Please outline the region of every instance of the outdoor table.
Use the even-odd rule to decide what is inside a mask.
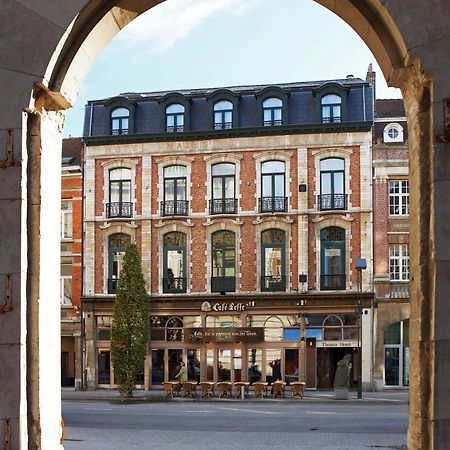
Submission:
[[[198,383],[196,382],[190,381],[186,381],[188,382],[184,382],[183,385],[184,397],[188,397],[186,396],[192,397],[193,392],[197,397],[197,387]]]
[[[303,399],[306,384],[307,383],[298,381],[296,382],[292,382],[291,385],[291,395],[292,397],[299,396]]]
[[[219,390],[219,398],[220,398],[226,395],[229,397],[231,396],[231,392],[232,384],[231,382],[224,382],[226,381],[217,383],[217,386]]]
[[[267,391],[268,383],[266,382],[255,382],[254,384],[253,382],[254,393],[254,397],[255,399],[258,395],[262,397],[261,398],[267,397]]]
[[[250,383],[248,382],[237,382],[233,383],[233,388],[234,386],[236,398],[238,398],[242,396],[242,387],[244,387],[245,393],[244,392],[244,396],[249,394],[249,389]]]
[[[213,397],[214,395],[214,382],[211,382],[208,381],[204,382],[200,382],[201,390],[201,396],[204,397],[208,396]]]

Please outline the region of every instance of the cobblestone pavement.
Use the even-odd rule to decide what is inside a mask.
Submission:
[[[202,401],[177,399],[161,402],[162,392],[149,391],[137,394],[137,398],[124,404],[118,400],[117,394],[111,391],[96,391],[92,393],[63,391],[63,414],[66,425],[65,449],[70,450],[83,449],[96,450],[157,449],[161,450],[222,449],[311,449],[355,450],[364,449],[406,449],[407,411],[407,392],[364,393],[363,400],[355,400],[353,393],[350,401],[334,401],[331,392],[308,392],[305,399],[254,399],[244,400],[218,399]]]

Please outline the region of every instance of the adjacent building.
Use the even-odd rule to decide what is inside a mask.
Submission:
[[[372,86],[363,80],[350,76],[337,80],[257,86],[184,90],[173,92],[129,93],[86,104],[84,169],[83,314],[85,342],[84,382],[88,388],[115,386],[110,356],[110,331],[114,299],[126,242],[135,241],[140,250],[151,310],[148,355],[136,384],[146,389],[172,379],[181,360],[187,364],[189,379],[221,381],[295,379],[305,380],[309,388],[331,388],[337,361],[349,352],[353,356],[352,383],[357,383],[358,353],[362,349],[362,374],[365,387],[373,382],[373,301],[372,129],[374,108]],[[391,285],[388,268],[377,268],[387,285]]]

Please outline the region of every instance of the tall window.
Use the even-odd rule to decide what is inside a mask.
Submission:
[[[186,234],[179,232],[171,232],[164,235],[163,240],[163,292],[168,293],[182,293],[186,292]]]
[[[214,104],[214,129],[219,130],[232,128],[232,124],[233,104],[228,101],[220,101]]]
[[[131,169],[127,168],[117,168],[109,170],[109,202],[106,206],[106,214],[108,218],[121,217],[132,217],[131,186]]]
[[[111,113],[111,135],[117,135],[128,134],[129,130],[129,119],[130,113],[128,109],[124,108],[115,108]]]
[[[213,292],[235,292],[235,269],[236,261],[235,238],[235,233],[228,231],[218,231],[212,234],[212,267],[211,290]]]
[[[184,117],[185,109],[183,105],[179,104],[172,104],[166,108],[166,131],[171,132],[182,132],[184,129]]]
[[[210,202],[210,214],[235,214],[237,211],[237,201],[235,193],[235,165],[230,163],[220,163],[212,166],[212,199]]]
[[[329,158],[320,161],[320,179],[321,183],[320,188],[319,204],[320,210],[326,210],[347,209],[347,196],[345,195],[344,184],[344,160],[336,158]]]
[[[384,331],[384,353],[385,351],[384,365],[385,385],[390,386],[409,386],[409,365],[410,360],[409,329],[409,319],[392,324]]]
[[[409,215],[409,180],[393,180],[389,182],[389,215]]]
[[[333,94],[324,96],[321,100],[321,104],[322,122],[324,123],[341,122],[341,108],[342,100],[340,96]]]
[[[185,166],[176,165],[172,166],[164,167],[164,198],[162,204],[162,216],[177,215],[187,215],[188,211],[187,192],[187,170]]]
[[[278,98],[275,97],[264,100],[263,105],[263,126],[269,126],[282,125],[282,100]]]
[[[391,244],[389,247],[389,265],[390,279],[393,281],[409,281],[409,248],[408,244]]]
[[[62,257],[61,260],[61,273],[60,284],[61,282],[60,291],[60,299],[61,305],[72,305],[72,258]]]
[[[284,231],[280,229],[271,229],[264,231],[261,235],[262,265],[261,276],[261,290],[266,291],[283,291],[286,289],[285,248],[286,237]]]
[[[261,164],[261,175],[262,179],[261,183],[262,189],[262,195],[260,201],[260,212],[283,212],[287,211],[287,199],[285,196],[285,163],[282,161],[268,161]]]
[[[61,239],[72,239],[72,221],[73,223],[72,216],[72,201],[68,200],[62,200],[61,205]]]
[[[344,290],[346,286],[345,261],[345,230],[339,227],[329,227],[322,230],[320,235],[321,239],[321,290]]]
[[[123,259],[125,252],[125,246],[131,242],[131,238],[129,235],[122,233],[117,233],[110,236],[108,240],[108,294],[115,294],[117,289],[118,281],[122,269],[123,263]]]

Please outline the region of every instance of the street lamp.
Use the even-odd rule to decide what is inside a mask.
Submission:
[[[358,393],[357,398],[360,399],[362,398],[362,316],[363,312],[362,301],[362,271],[367,268],[367,264],[366,259],[362,258],[358,258],[355,263],[356,269],[358,272],[358,302],[357,307],[355,311],[359,318],[358,343]]]

